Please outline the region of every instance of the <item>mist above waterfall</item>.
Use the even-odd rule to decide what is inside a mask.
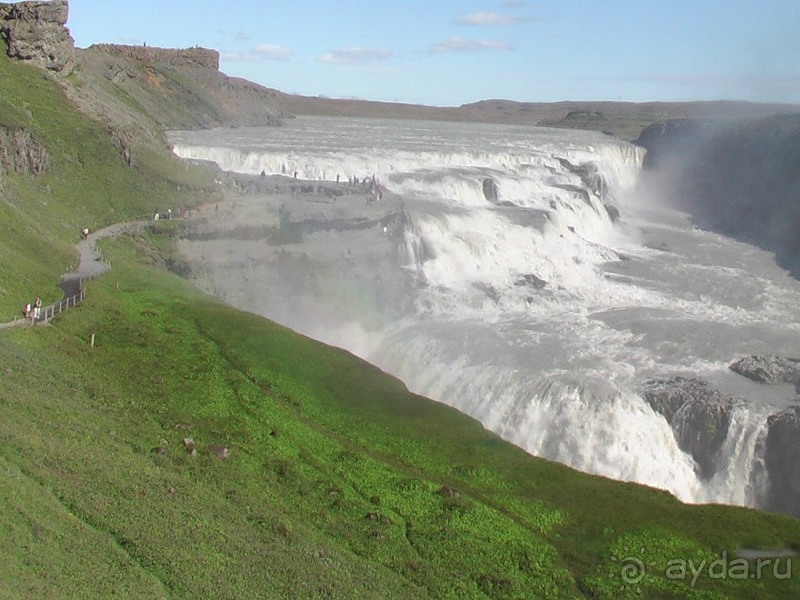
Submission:
[[[359,119],[299,118],[281,128],[174,133],[171,138],[177,155],[216,162],[224,169],[250,175],[240,181],[241,195],[181,243],[200,286],[230,302],[357,353],[401,378],[410,388],[475,416],[487,427],[530,452],[586,471],[669,489],[683,500],[755,504],[759,498],[754,487],[761,458],[758,441],[768,417],[793,401],[793,390],[763,391],[726,368],[739,356],[767,352],[798,356],[800,287],[761,249],[696,227],[668,190],[640,177],[644,150],[595,133],[506,126]],[[720,389],[743,392],[712,461],[702,464],[681,444],[672,424],[645,399],[643,388],[650,379],[700,375]]]

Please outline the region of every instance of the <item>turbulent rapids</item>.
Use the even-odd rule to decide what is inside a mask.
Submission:
[[[223,170],[251,175],[239,181],[241,197],[181,242],[199,285],[229,302],[360,355],[402,379],[413,390],[456,407],[527,451],[590,472],[665,488],[686,501],[760,505],[765,484],[764,451],[768,419],[795,401],[792,385],[760,386],[729,370],[734,359],[753,354],[799,355],[800,285],[775,264],[770,253],[696,227],[642,176],[643,149],[593,133],[507,126],[356,119],[298,118],[279,128],[174,132],[170,138],[179,157],[216,162]],[[695,377],[708,383],[713,404],[675,407],[669,386],[696,386]]]

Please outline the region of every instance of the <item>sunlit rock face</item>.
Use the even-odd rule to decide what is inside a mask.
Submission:
[[[56,72],[68,72],[75,66],[76,56],[74,42],[66,26],[69,11],[67,0],[21,2],[13,4],[0,4],[0,36],[6,43],[8,56],[19,60],[31,62]]]

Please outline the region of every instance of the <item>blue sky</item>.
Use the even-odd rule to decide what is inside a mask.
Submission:
[[[221,51],[221,71],[290,93],[451,106],[491,98],[531,101],[586,100],[667,101],[724,99],[800,103],[800,2],[796,0],[391,0],[291,0],[140,0],[136,2],[111,2],[107,0],[71,0],[68,26],[79,47],[104,42],[172,47],[204,46]]]

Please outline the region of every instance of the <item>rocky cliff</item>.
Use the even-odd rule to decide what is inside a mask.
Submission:
[[[767,423],[767,434],[763,449],[764,463],[768,476],[769,485],[762,495],[761,504],[766,509],[789,514],[800,518],[800,436],[800,406],[794,405],[769,417]],[[800,359],[768,355],[763,356],[755,355],[740,359],[729,366],[731,370],[763,385],[791,384],[795,386],[796,393],[800,392]]]
[[[697,472],[706,482],[715,477],[723,466],[721,453],[729,435],[735,409],[745,407],[748,401],[716,390],[706,381],[699,378],[674,377],[647,381],[642,384],[643,397],[657,413],[663,415],[671,427],[680,448],[695,460]],[[760,509],[800,516],[800,406],[795,404],[768,416],[763,436],[758,439],[755,451],[758,460],[751,475],[754,502]],[[766,355],[741,358],[730,365],[731,370],[753,381],[764,385],[793,384],[800,394],[800,359]]]
[[[219,71],[219,55],[218,51],[202,48],[173,49],[105,44],[97,44],[78,52],[79,65],[72,78],[73,84],[68,93],[89,112],[102,114],[107,120],[128,130],[143,131],[198,128],[277,125],[285,115],[275,91],[242,79],[230,77]],[[147,122],[142,120],[143,114],[148,116]]]
[[[8,56],[33,63],[53,71],[67,73],[74,67],[76,58],[74,42],[66,26],[68,15],[68,0],[21,2],[13,4],[0,3],[0,37],[5,43]]]
[[[691,455],[696,463],[698,472],[704,480],[709,480],[719,469],[719,455],[729,431],[732,410],[741,400],[713,389],[705,381],[695,378],[673,377],[675,378],[650,380],[643,383],[643,396],[653,409],[664,416],[672,428],[676,440],[683,451]]]
[[[800,116],[799,112],[756,119],[710,122],[686,121],[657,124],[644,130],[636,142],[648,149],[645,164],[657,172],[659,187],[656,192],[690,214],[696,225],[758,246],[775,254],[777,263],[800,278]]]
[[[171,49],[143,46],[136,46],[112,44],[95,44],[90,47],[91,49],[124,59],[153,64],[161,64],[181,68],[193,68],[206,69],[215,72],[219,70],[220,55],[218,51],[199,47],[183,49]]]
[[[687,152],[696,147],[704,140],[710,136],[714,125],[713,121],[707,120],[685,119],[677,119],[654,123],[645,128],[633,142],[647,150],[643,165],[645,169],[656,169],[670,167],[674,161],[683,160]]]
[[[50,161],[48,152],[44,146],[36,141],[29,130],[0,128],[0,174],[7,172],[13,172],[24,174],[38,175],[47,169]]]
[[[764,460],[768,470],[769,484],[763,504],[765,509],[800,517],[800,443],[800,407],[794,405],[777,414],[770,416],[768,420],[768,432],[765,445]]]

